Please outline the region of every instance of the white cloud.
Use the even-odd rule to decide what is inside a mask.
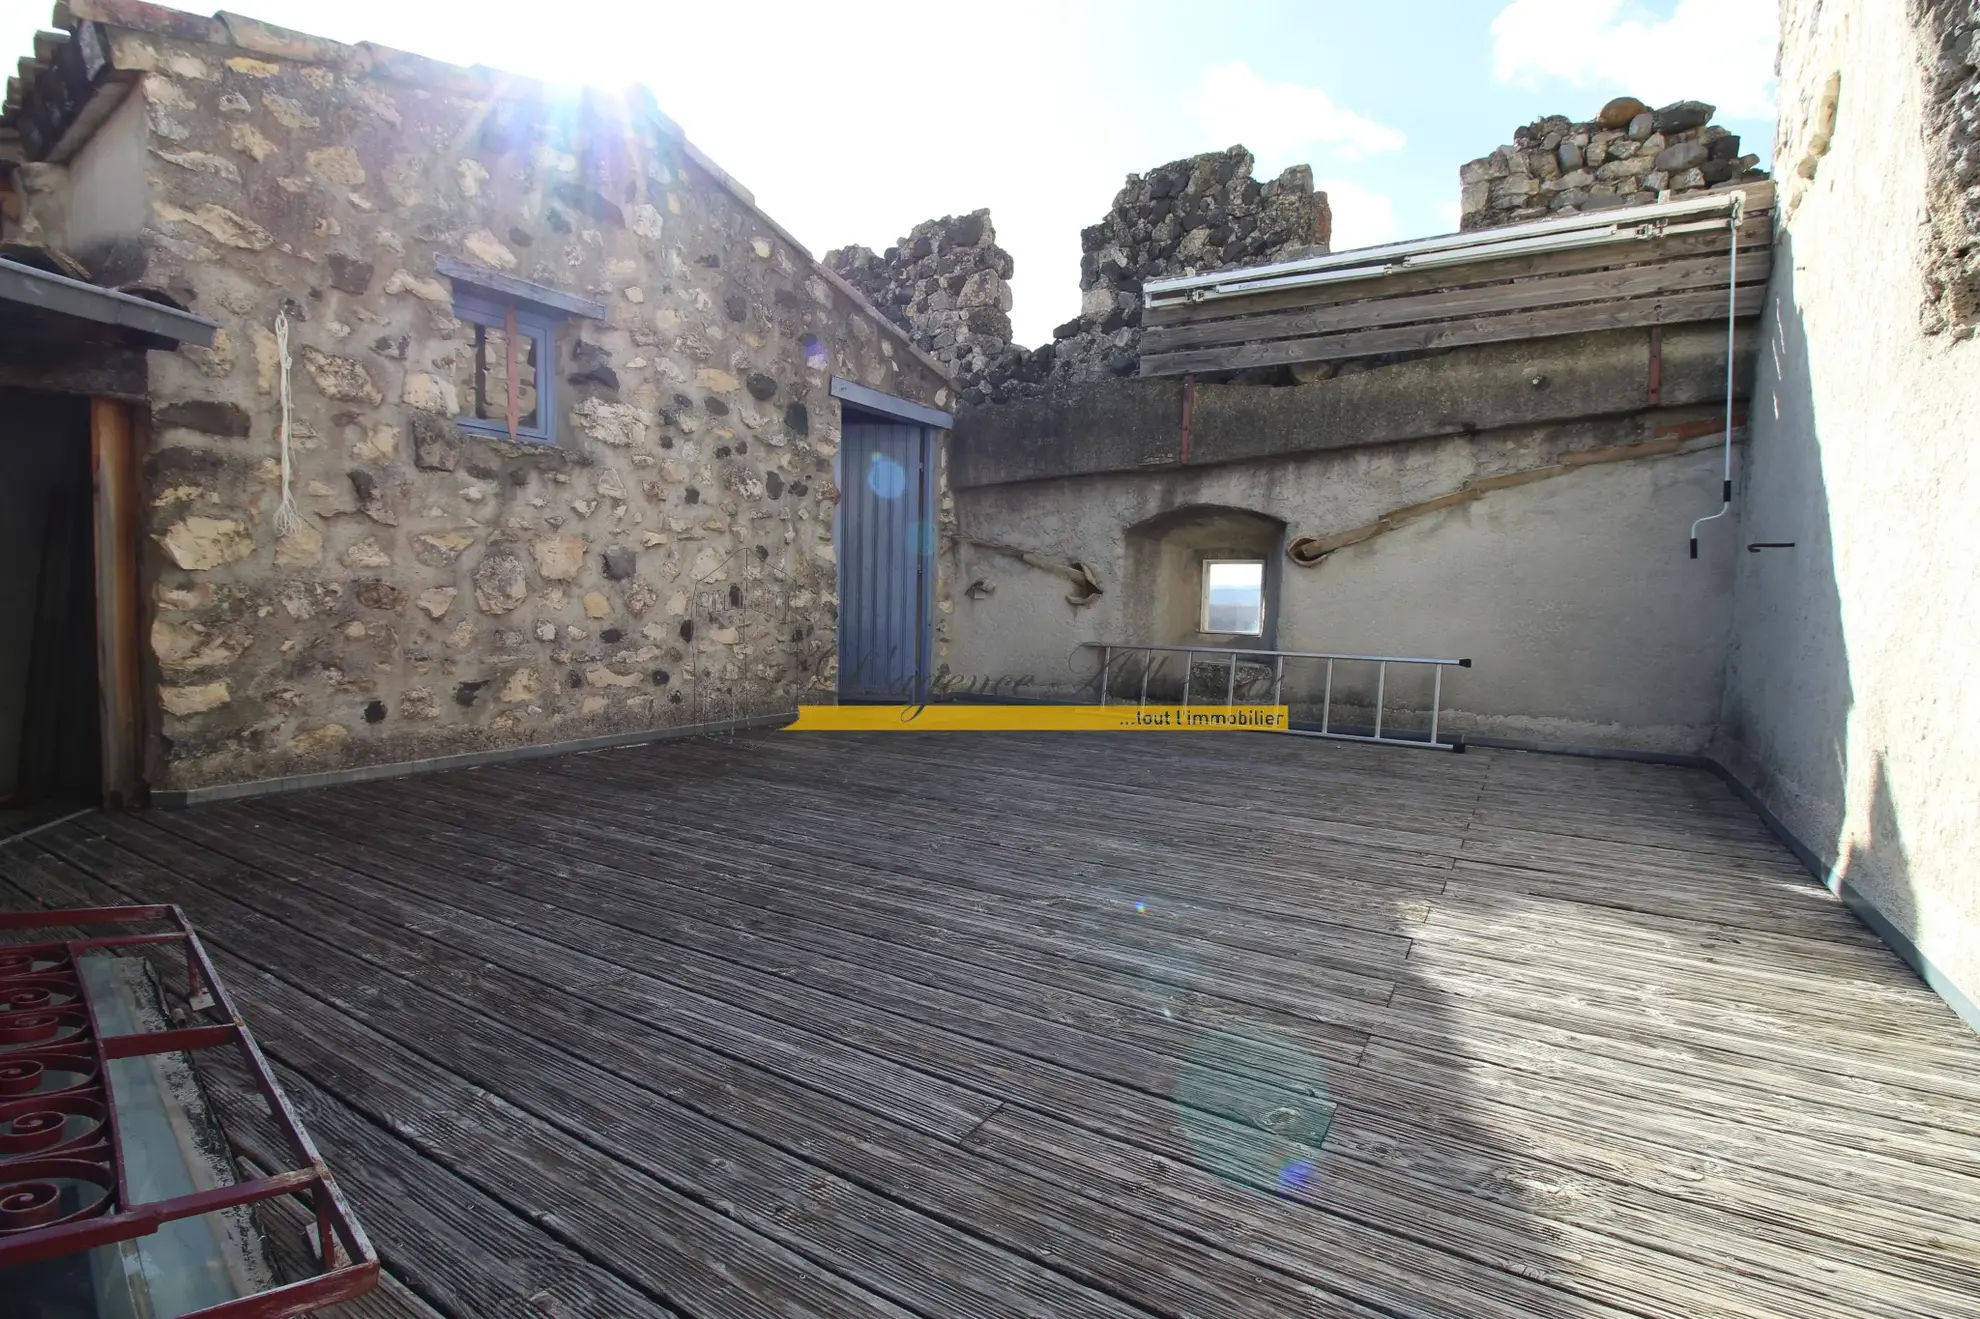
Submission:
[[[1459,230],[1462,218],[1462,208],[1459,201],[1452,200],[1436,204],[1434,211],[1440,225],[1440,232],[1454,233]]]
[[[1715,104],[1725,117],[1771,118],[1774,113],[1773,68],[1778,26],[1778,0],[1680,0],[1667,18],[1650,17],[1638,0],[1511,0],[1492,23],[1494,73],[1497,80],[1538,89],[1553,80],[1610,94],[1633,94],[1654,105],[1680,99],[1701,99]],[[1593,105],[1576,109],[1576,117],[1593,114]]]
[[[1330,247],[1337,251],[1389,242],[1398,237],[1398,223],[1392,198],[1351,180],[1330,177],[1316,182],[1316,190],[1327,193],[1332,213],[1333,228]]]
[[[1196,123],[1206,142],[1220,147],[1242,142],[1261,161],[1283,165],[1309,162],[1314,148],[1327,148],[1339,161],[1357,161],[1368,154],[1401,149],[1407,140],[1401,131],[1339,107],[1322,88],[1266,80],[1240,59],[1206,68],[1196,89],[1184,103],[1184,109]]]

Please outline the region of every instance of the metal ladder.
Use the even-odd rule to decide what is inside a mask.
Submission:
[[[1471,659],[1464,659],[1270,650],[1223,647],[1086,642],[1083,648],[1100,650],[1099,704],[1111,704],[1110,677],[1115,652],[1144,655],[1137,704],[1147,705],[1149,681],[1158,656],[1184,655],[1181,705],[1189,706],[1195,655],[1227,656],[1228,664],[1222,705],[1236,705],[1238,663],[1272,661],[1273,677],[1270,705],[1281,705],[1287,661],[1325,663],[1320,728],[1290,728],[1285,731],[1294,735],[1463,752],[1463,739],[1438,740],[1444,669],[1472,667]],[[1421,733],[1407,734],[1383,733],[1388,670],[1390,665],[1429,667],[1433,679],[1427,738]],[[1336,663],[1371,663],[1377,666],[1373,733],[1339,731],[1333,727],[1332,712]]]

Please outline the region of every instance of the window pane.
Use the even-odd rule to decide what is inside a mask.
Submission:
[[[1256,635],[1262,633],[1263,587],[1264,565],[1262,561],[1223,561],[1205,563],[1203,630],[1212,633]]]
[[[468,416],[478,419],[487,419],[486,348],[486,327],[475,323],[474,328],[473,354],[467,391],[469,400]]]
[[[508,390],[507,332],[502,326],[478,326],[476,330],[475,361],[475,406],[472,415],[479,420],[507,422]],[[517,337],[517,382],[518,424],[520,428],[536,428],[539,424],[537,416],[537,363],[539,356],[539,340],[533,335],[519,330]]]

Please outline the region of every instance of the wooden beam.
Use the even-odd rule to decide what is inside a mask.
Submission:
[[[435,271],[458,284],[465,284],[476,290],[493,293],[518,302],[570,315],[599,320],[605,319],[606,309],[602,303],[548,286],[535,283],[467,263],[443,254],[435,258]]]
[[[1148,329],[1141,351],[1150,356],[1218,345],[1266,341],[1424,321],[1437,321],[1550,306],[1583,304],[1728,286],[1728,263],[1723,255],[1542,278],[1255,315],[1201,324]],[[1764,283],[1770,272],[1771,252],[1740,264],[1741,283]]]
[[[1717,289],[1705,292],[1513,313],[1478,318],[1144,356],[1139,370],[1142,377],[1201,373],[1454,347],[1464,345],[1714,319],[1726,315],[1726,295]],[[1765,302],[1766,284],[1741,286],[1734,311],[1740,317],[1758,316]]]
[[[139,649],[137,473],[133,424],[129,405],[117,399],[95,398],[91,405],[91,455],[94,497],[98,661],[103,793],[106,805],[128,807],[140,804],[143,787],[139,763],[143,743]]]

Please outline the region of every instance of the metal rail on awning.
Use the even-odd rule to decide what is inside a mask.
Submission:
[[[118,290],[104,288],[0,257],[0,300],[96,323],[116,326],[199,347],[211,347],[220,325],[215,321]]]

